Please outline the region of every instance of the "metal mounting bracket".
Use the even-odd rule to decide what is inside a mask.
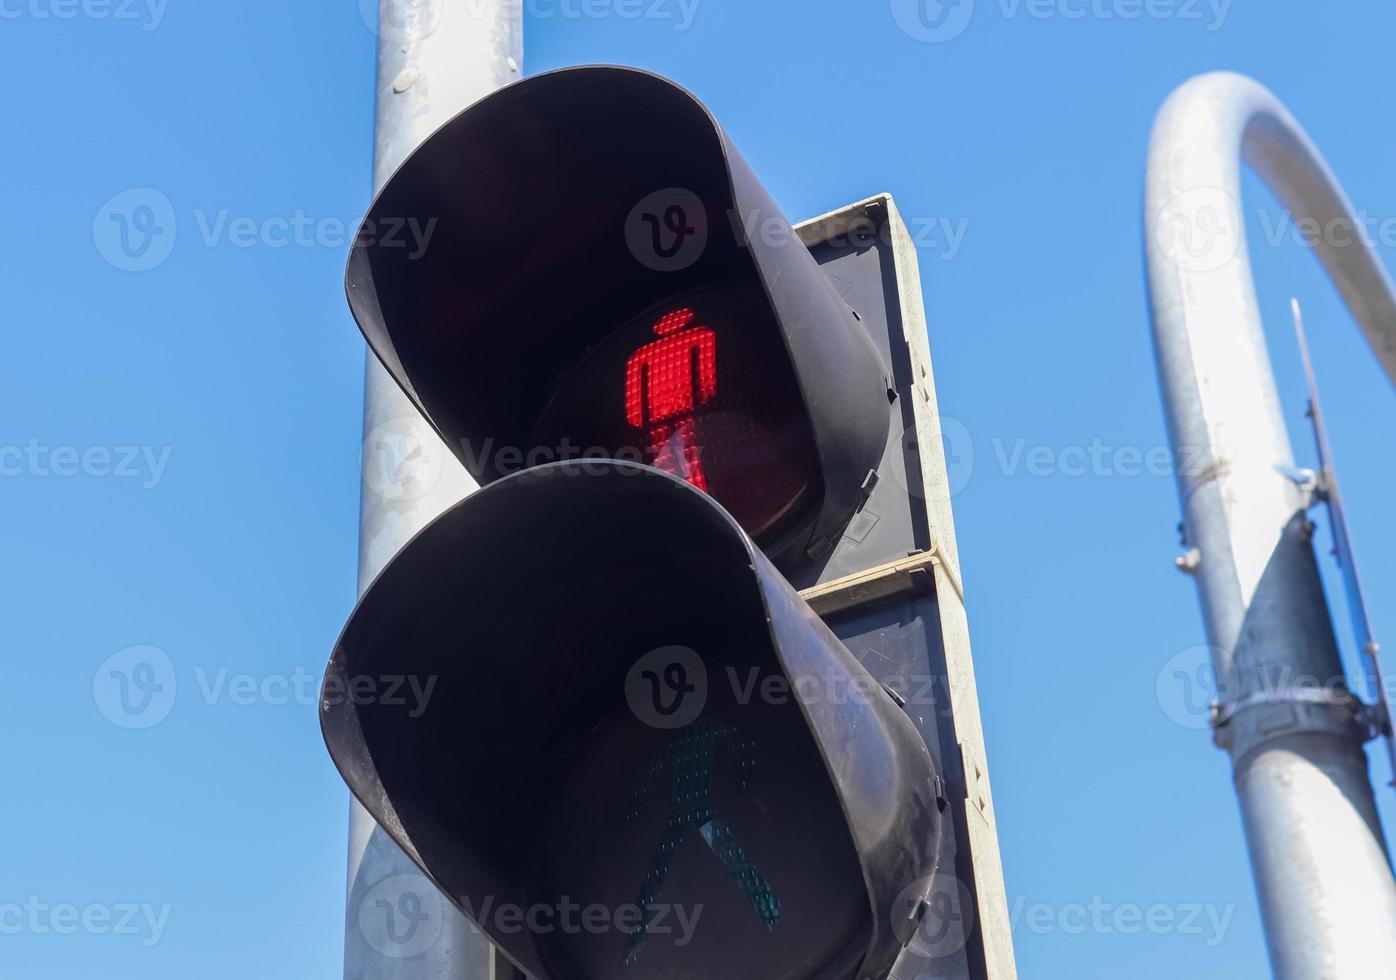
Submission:
[[[821,616],[827,616],[899,594],[922,591],[928,575],[938,566],[942,569],[955,592],[963,603],[964,597],[963,588],[953,570],[936,548],[889,563],[802,591],[799,595]]]

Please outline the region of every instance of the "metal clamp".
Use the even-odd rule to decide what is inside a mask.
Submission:
[[[1292,688],[1287,690],[1260,692],[1230,703],[1214,702],[1212,706],[1212,728],[1224,727],[1241,712],[1252,707],[1267,705],[1292,705],[1330,707],[1354,707],[1356,713],[1367,715],[1369,707],[1348,691],[1341,694],[1322,688]]]
[[[1369,705],[1350,692],[1311,687],[1299,687],[1256,693],[1232,702],[1213,702],[1211,725],[1217,746],[1233,750],[1241,749],[1245,751],[1284,732],[1340,732],[1355,727],[1367,742],[1381,736],[1383,727],[1380,708]],[[1308,722],[1301,722],[1300,716],[1292,715],[1285,726],[1277,727],[1267,724],[1264,719],[1245,726],[1232,727],[1232,723],[1246,711],[1269,707],[1287,707],[1305,709],[1326,709],[1347,717],[1318,716],[1308,713]]]

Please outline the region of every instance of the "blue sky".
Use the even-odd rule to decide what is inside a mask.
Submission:
[[[0,169],[11,230],[0,245],[6,316],[0,335],[0,501],[6,682],[0,689],[6,805],[0,808],[0,907],[47,907],[0,921],[0,969],[12,976],[323,979],[340,971],[347,794],[323,751],[311,692],[355,592],[362,346],[341,296],[345,245],[333,235],[364,211],[370,187],[374,40],[355,1],[0,0],[0,86],[6,93]],[[1166,445],[1150,349],[1141,255],[1140,198],[1149,126],[1167,92],[1194,73],[1227,67],[1267,83],[1304,123],[1396,259],[1396,99],[1387,65],[1396,14],[1374,4],[1096,0],[980,0],[958,36],[930,43],[887,1],[659,0],[668,17],[623,18],[615,4],[532,0],[527,28],[525,72],[598,61],[639,65],[676,78],[709,103],[789,216],[797,220],[885,190],[928,235],[920,256],[942,409],[969,433],[974,462],[955,504],[1020,970],[1029,978],[1266,976],[1264,949],[1225,757],[1158,686],[1174,657],[1204,642],[1193,586],[1173,569],[1179,508],[1168,476],[1135,474],[1120,452]],[[1396,471],[1388,425],[1391,390],[1314,260],[1280,226],[1275,203],[1253,180],[1246,206],[1263,310],[1300,459],[1313,461],[1286,304],[1302,297],[1379,631],[1396,636],[1396,522],[1385,519]],[[112,263],[110,200],[138,187],[159,190],[171,211],[131,214],[144,227],[178,228],[144,272]],[[150,728],[117,726],[103,675],[141,659],[176,679]],[[1164,908],[1174,926],[1136,931],[1119,910]],[[1098,447],[1105,464],[1077,476],[1080,453]],[[277,231],[301,221],[320,229],[299,242]]]

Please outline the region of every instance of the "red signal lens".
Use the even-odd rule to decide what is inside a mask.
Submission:
[[[627,421],[648,435],[648,450],[656,467],[681,477],[706,492],[708,485],[703,472],[696,417],[717,394],[717,338],[715,332],[704,325],[690,326],[696,315],[692,309],[686,308],[663,315],[653,328],[659,338],[643,346],[630,357],[627,367],[626,398]]]
[[[538,429],[537,446],[645,462],[679,477],[717,498],[753,537],[771,538],[798,520],[817,496],[819,467],[805,408],[783,343],[759,286],[745,285],[708,288],[649,312],[622,327],[564,376]]]

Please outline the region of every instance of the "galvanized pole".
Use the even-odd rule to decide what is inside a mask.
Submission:
[[[366,19],[378,34],[374,193],[423,140],[462,109],[521,75],[523,5],[517,0],[380,0],[375,18],[372,0],[359,0]],[[345,955],[345,980],[485,980],[512,975],[477,932],[437,892],[355,801],[350,817]],[[399,388],[370,353],[366,365],[359,582],[361,592],[415,533],[474,488],[464,471],[429,428]],[[406,230],[425,239],[415,244],[429,248],[428,229]]]
[[[1364,746],[1372,727],[1368,710],[1349,693],[1316,561],[1306,512],[1312,490],[1298,481],[1262,327],[1248,255],[1240,185],[1243,158],[1263,177],[1297,220],[1315,219],[1321,232],[1312,244],[1388,374],[1396,381],[1396,293],[1331,171],[1296,121],[1265,88],[1239,75],[1221,73],[1195,78],[1174,93],[1161,111],[1152,137],[1146,191],[1148,269],[1157,357],[1170,434],[1180,463],[1178,476],[1188,554],[1180,563],[1198,583],[1219,688],[1214,723],[1218,743],[1230,753],[1274,974],[1280,980],[1315,980],[1386,975],[1396,963],[1396,887],[1374,801]]]

